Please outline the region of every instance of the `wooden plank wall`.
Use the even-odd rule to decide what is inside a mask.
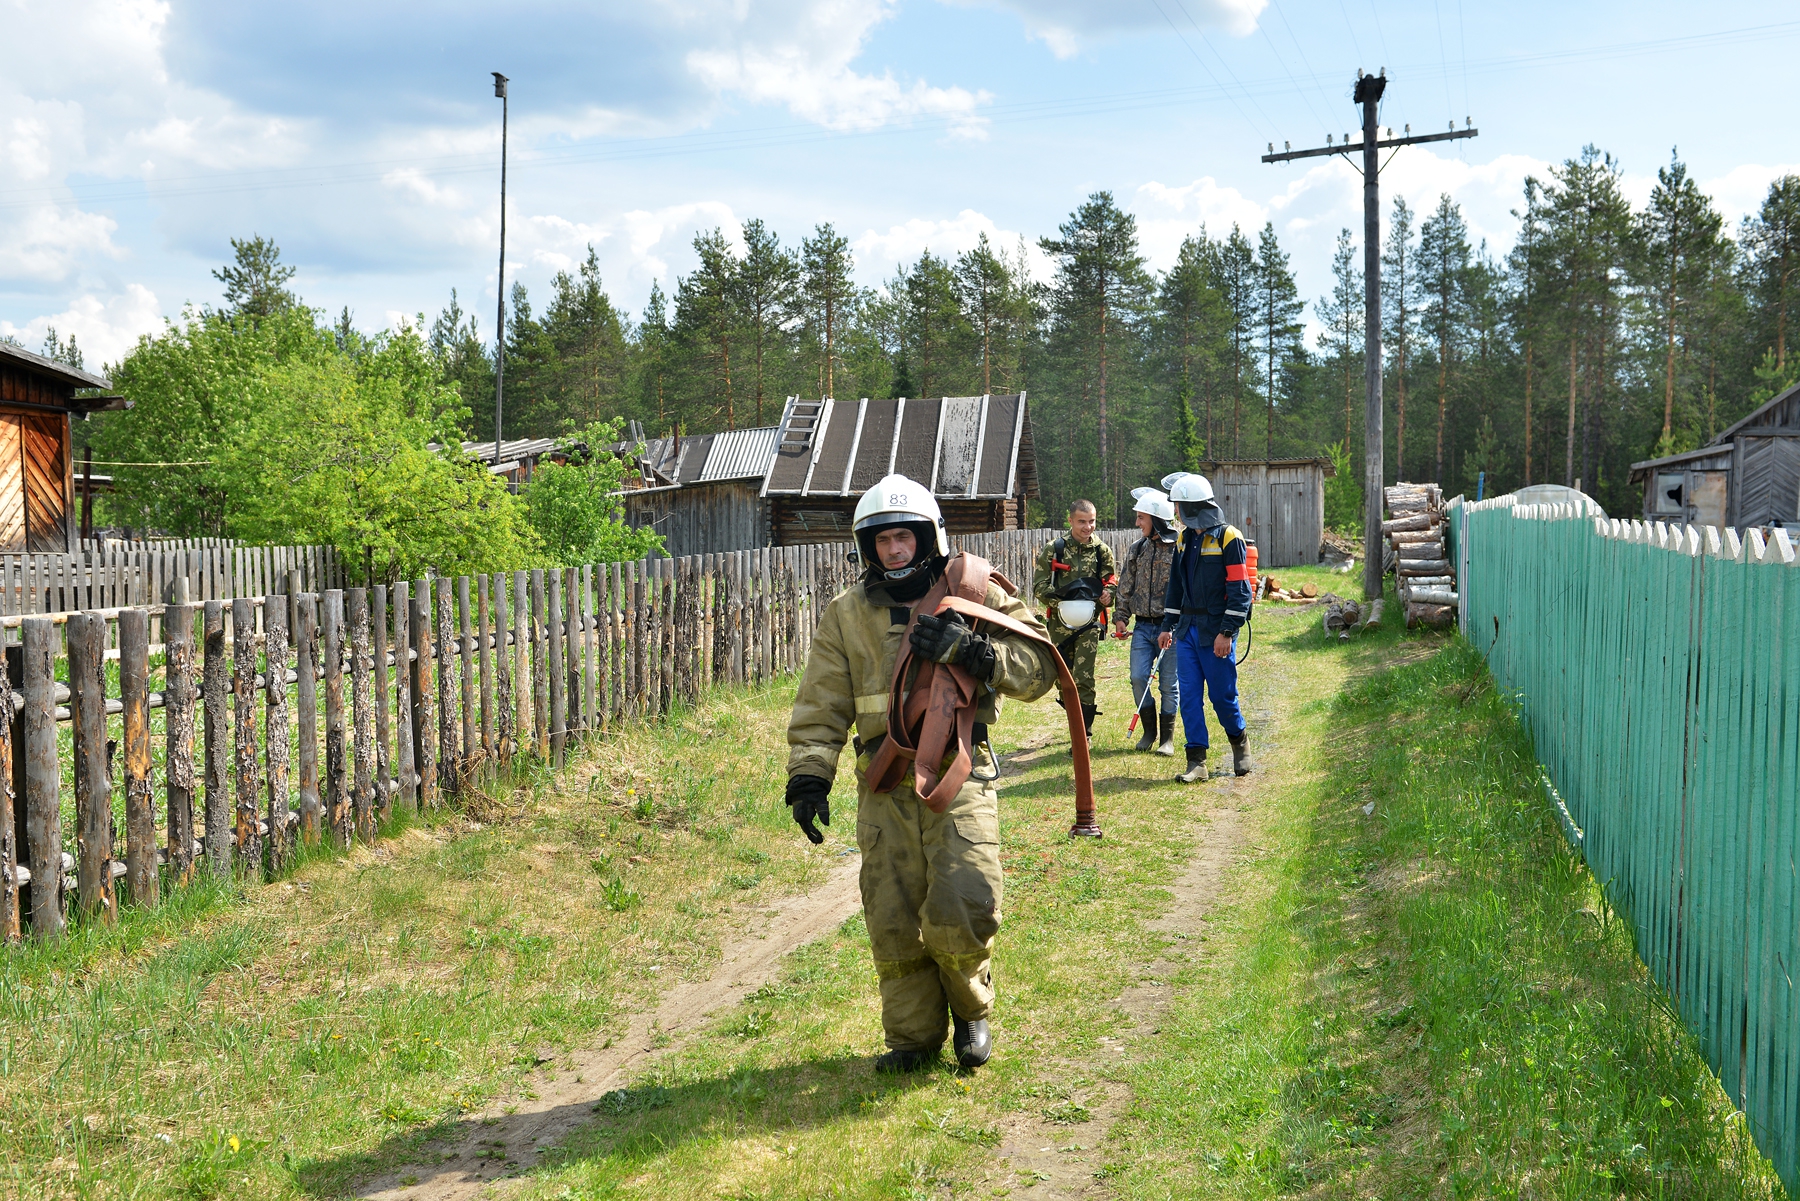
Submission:
[[[14,736],[0,739],[0,940],[59,935],[69,920],[115,923],[123,906],[149,907],[202,872],[264,880],[282,872],[302,843],[373,841],[396,810],[435,809],[532,756],[558,763],[624,721],[656,719],[698,703],[709,688],[763,684],[802,671],[823,606],[857,578],[848,543],[837,543],[458,578],[429,578],[369,589],[289,590],[292,582],[322,577],[324,566],[265,552],[280,548],[227,548],[236,597],[190,595],[189,602],[0,616],[11,687],[0,688],[0,716]],[[956,546],[984,557],[1029,596],[1035,554],[1058,530],[1016,530],[957,537]],[[166,770],[157,774],[149,751],[152,710],[163,709]],[[61,781],[76,781],[72,822],[61,813]],[[1101,535],[1121,554],[1136,532],[1110,530]],[[58,724],[72,726],[69,751],[58,752]],[[122,770],[114,773],[107,744],[123,747]],[[68,660],[67,684],[57,681],[56,659]],[[114,686],[104,665],[121,664]]]

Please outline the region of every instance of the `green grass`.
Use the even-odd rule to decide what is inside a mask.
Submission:
[[[1302,776],[1272,790],[1259,850],[1236,879],[1236,899],[1204,958],[1182,979],[1189,989],[1156,1049],[1132,1074],[1137,1101],[1112,1150],[1120,1196],[1336,1197],[1765,1198],[1784,1194],[1637,957],[1629,934],[1566,843],[1538,786],[1534,754],[1474,650],[1460,640],[1396,639],[1392,631],[1359,652],[1358,674],[1333,700],[1309,706],[1295,730],[1315,746]],[[1314,631],[1291,637],[1283,653],[1322,660],[1336,651]]]
[[[778,977],[595,1105],[593,1122],[515,1189],[521,1199],[1029,1196],[1036,1183],[995,1156],[1022,1121],[1118,1197],[1770,1197],[1770,1178],[1642,969],[1535,791],[1531,753],[1470,652],[1443,637],[1386,629],[1343,644],[1323,637],[1313,608],[1267,606],[1243,683],[1259,763],[1241,857],[1203,928],[1154,932],[1185,863],[1206,839],[1214,789],[1174,785],[1170,760],[1129,753],[1125,647],[1105,644],[1094,762],[1104,841],[1069,841],[1070,766],[1054,706],[1011,706],[993,733],[1002,752],[1021,750],[1001,785],[1006,896],[997,962],[996,1060],[985,1071],[877,1079],[868,1066],[881,1045],[877,995],[860,917],[791,956]],[[669,982],[708,974],[742,909],[814,886],[854,841],[853,784],[840,778],[827,844],[812,849],[779,803],[790,681],[715,695],[663,725],[632,727],[589,748],[560,782],[535,769],[463,811],[399,825],[382,845],[312,858],[278,883],[191,888],[152,914],[127,910],[117,929],[78,928],[63,944],[0,954],[0,1195],[341,1197],[369,1173],[429,1159],[429,1141],[470,1109],[531,1092],[541,1050],[605,1042]],[[1157,958],[1177,965],[1175,996],[1154,1037],[1135,1029],[1116,1001]],[[1280,576],[1346,592],[1355,580],[1292,568]]]

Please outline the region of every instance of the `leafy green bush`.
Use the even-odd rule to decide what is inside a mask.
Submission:
[[[1359,472],[1345,444],[1341,441],[1326,448],[1336,474],[1325,479],[1325,526],[1329,530],[1354,536],[1360,533],[1363,523],[1364,492],[1359,479]]]

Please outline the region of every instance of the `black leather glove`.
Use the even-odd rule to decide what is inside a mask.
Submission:
[[[979,681],[985,682],[991,677],[995,664],[995,653],[990,639],[971,630],[959,614],[952,612],[943,617],[927,614],[920,615],[909,637],[915,653],[935,662],[962,666]]]
[[[816,776],[799,774],[789,777],[786,790],[786,800],[794,820],[809,840],[815,845],[822,844],[825,836],[814,823],[815,818],[830,826],[829,794],[831,782]]]

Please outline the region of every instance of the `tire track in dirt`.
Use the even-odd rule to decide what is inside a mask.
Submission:
[[[709,1016],[776,977],[784,956],[835,928],[859,909],[858,872],[861,858],[852,853],[814,890],[786,898],[758,911],[766,919],[727,943],[719,965],[705,981],[679,983],[652,1012],[633,1015],[627,1033],[605,1046],[582,1049],[556,1067],[554,1076],[533,1083],[534,1100],[500,1101],[465,1118],[454,1136],[436,1143],[437,1164],[407,1164],[365,1184],[355,1195],[375,1201],[459,1201],[490,1195],[490,1189],[535,1167],[541,1154],[593,1119],[593,1105],[655,1059],[682,1046]]]

